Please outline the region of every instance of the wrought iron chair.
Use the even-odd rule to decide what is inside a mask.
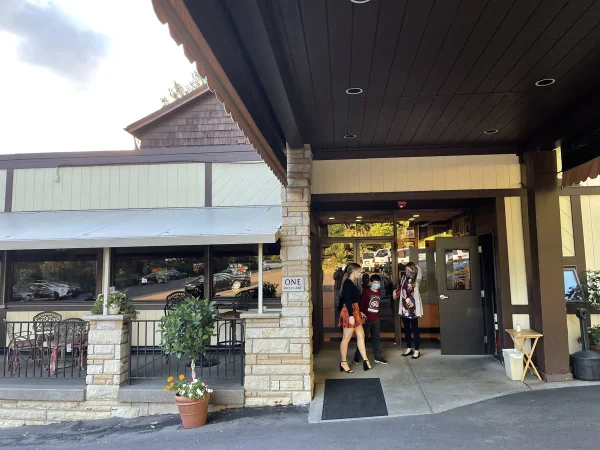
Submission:
[[[225,321],[219,326],[217,336],[217,348],[222,347],[226,348],[230,357],[235,353],[236,349],[241,349],[243,345],[243,340],[237,340],[237,329],[241,315],[240,311],[248,311],[252,300],[252,295],[250,291],[244,291],[235,295],[233,302],[226,304],[221,304],[220,307],[227,307],[232,309],[231,311],[227,311],[219,314],[219,318]],[[225,337],[224,341],[220,341],[222,331],[224,331]]]
[[[166,298],[166,303],[164,309],[164,314],[167,315],[169,311],[175,308],[180,304],[187,298],[190,296],[184,291],[176,291],[169,294]]]
[[[16,331],[13,323],[9,322],[3,318],[6,330],[6,336],[8,343],[6,348],[7,350],[5,358],[7,370],[13,375],[20,369],[21,361],[21,356],[26,353],[25,365],[29,359],[40,362],[42,349],[39,344],[35,336],[33,336],[28,326],[26,331],[20,330]]]
[[[53,329],[51,339],[49,342],[49,347],[51,352],[50,363],[50,372],[52,376],[55,373],[58,363],[59,352],[62,353],[64,361],[66,353],[71,352],[78,368],[85,368],[85,360],[84,356],[87,348],[87,339],[89,328],[88,322],[78,318],[71,318],[53,325]]]

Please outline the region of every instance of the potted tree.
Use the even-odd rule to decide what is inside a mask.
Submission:
[[[175,383],[172,377],[168,378],[169,384],[165,389],[174,393],[184,428],[193,428],[202,426],[206,423],[211,390],[196,375],[196,361],[200,361],[210,345],[210,340],[213,335],[215,323],[218,317],[218,311],[214,302],[190,297],[161,318],[159,326],[162,333],[161,344],[164,354],[173,355],[180,359],[185,355],[189,356],[191,364],[191,380],[185,381],[184,375],[179,375],[179,382]]]
[[[133,301],[124,293],[119,291],[115,291],[109,294],[107,304],[108,314],[113,315],[121,313],[122,314],[130,314],[137,318],[137,313]],[[94,304],[91,310],[92,314],[103,314],[103,305],[104,301],[103,294],[100,294]]]
[[[596,270],[588,270],[585,273],[580,287],[571,288],[568,292],[566,296],[569,301],[572,301],[585,303],[590,307],[594,309],[600,308],[600,271]],[[600,352],[600,325],[596,325],[588,328],[589,339],[591,349]],[[577,341],[581,343],[581,336]]]

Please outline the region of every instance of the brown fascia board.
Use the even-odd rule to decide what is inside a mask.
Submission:
[[[137,121],[127,126],[125,130],[137,138],[139,133],[138,133],[141,129],[166,116],[174,112],[180,108],[203,97],[208,93],[211,93],[210,88],[206,85],[193,91],[165,106]]]

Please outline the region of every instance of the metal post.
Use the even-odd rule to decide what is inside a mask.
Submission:
[[[103,251],[103,284],[103,316],[108,314],[107,308],[108,302],[108,297],[110,289],[110,248],[104,248]]]
[[[261,314],[263,313],[263,243],[258,244],[258,285],[259,283],[258,290],[258,313]]]

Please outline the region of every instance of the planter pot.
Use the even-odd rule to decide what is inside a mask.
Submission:
[[[204,426],[207,420],[209,399],[211,395],[207,395],[203,400],[191,400],[184,397],[175,396],[175,400],[178,406],[182,423],[184,428],[194,428]]]
[[[108,306],[107,310],[109,315],[115,315],[119,314],[120,310],[120,306],[116,306],[108,305]]]

